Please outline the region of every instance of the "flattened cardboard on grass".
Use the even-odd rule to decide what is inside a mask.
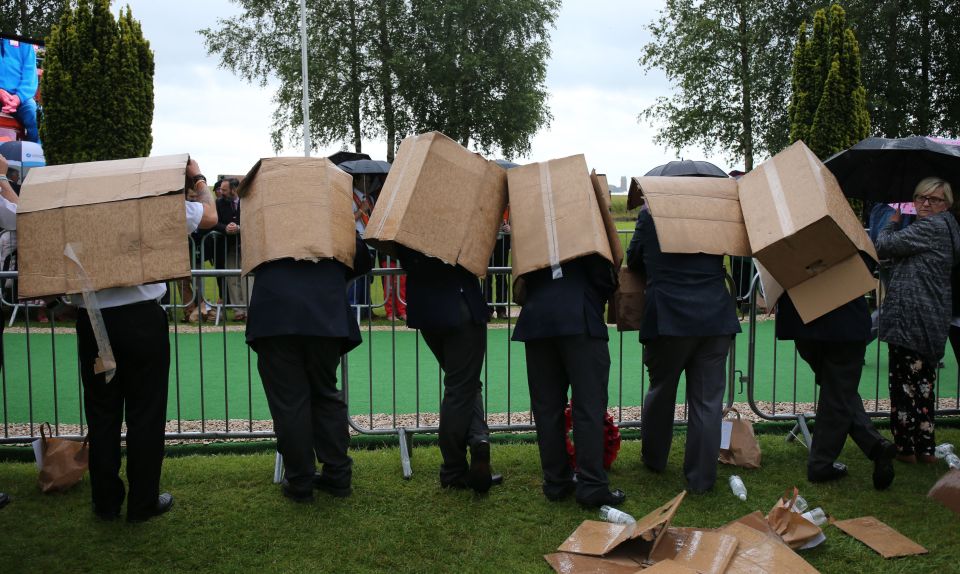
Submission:
[[[781,541],[776,535],[766,531],[756,529],[752,526],[756,517],[748,519],[750,524],[738,521],[722,527],[719,532],[733,536],[738,540],[737,548],[727,568],[726,574],[755,574],[761,572],[768,574],[818,574],[817,570]],[[755,513],[764,524],[765,522],[759,513]]]
[[[395,256],[397,243],[452,265],[460,265],[479,277],[485,276],[506,206],[506,171],[495,163],[469,151],[437,131],[403,139],[367,226],[365,240],[380,250]]]
[[[77,267],[64,256],[65,245],[72,244],[94,289],[131,286],[189,277],[190,268],[184,200],[185,170],[189,155],[174,155],[32,168],[23,184],[17,218],[19,281],[19,295],[24,298],[77,293],[83,289]]]
[[[286,258],[301,260],[335,259],[352,269],[356,246],[352,202],[352,177],[338,168],[326,158],[288,157],[263,158],[251,168],[238,189],[242,210],[241,239],[243,246],[241,253],[242,274],[246,275],[265,262]]]
[[[885,558],[891,558],[928,553],[926,549],[874,517],[867,516],[848,520],[834,521],[832,524],[847,534],[863,543]]]
[[[951,470],[941,477],[928,493],[928,497],[933,498],[954,512],[960,514],[960,470]]]
[[[608,210],[602,210],[599,196],[603,194],[603,189],[595,186],[596,177],[592,182],[583,154],[516,167],[507,171],[512,233],[512,273],[515,281],[524,274],[544,268],[558,268],[561,263],[591,254],[598,254],[612,263],[616,261],[611,245],[614,239],[619,252],[619,239],[608,235],[610,227],[604,219],[610,217]]]
[[[658,564],[667,563],[703,574],[724,574],[735,553],[738,543],[736,537],[716,531],[693,528],[669,528],[655,551],[651,552],[647,561]]]

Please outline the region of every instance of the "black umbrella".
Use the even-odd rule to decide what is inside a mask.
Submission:
[[[384,161],[365,159],[346,161],[339,164],[338,167],[350,174],[356,175],[377,174],[385,174],[389,172],[391,164]]]
[[[349,161],[367,159],[367,160],[371,159],[368,154],[345,151],[340,151],[328,156],[329,160],[336,165],[338,165],[344,162]]]
[[[494,162],[501,167],[508,170],[515,167],[518,167],[520,164],[507,160],[503,159],[495,159]]]
[[[886,203],[911,202],[916,185],[924,178],[933,176],[947,180],[956,188],[960,183],[960,147],[937,142],[927,137],[915,136],[901,139],[868,138],[826,160],[825,164],[837,179],[843,192],[847,197]]]
[[[645,174],[645,176],[696,177],[729,177],[724,171],[712,163],[705,161],[683,160],[679,161],[672,161],[654,168]]]

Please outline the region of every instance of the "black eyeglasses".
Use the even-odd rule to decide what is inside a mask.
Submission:
[[[914,196],[914,202],[918,205],[922,205],[925,203],[933,207],[938,206],[946,202],[945,198],[930,196]]]

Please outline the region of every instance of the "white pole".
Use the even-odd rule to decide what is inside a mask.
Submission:
[[[302,90],[303,94],[302,104],[303,116],[303,133],[304,157],[310,157],[311,149],[309,103],[308,58],[307,31],[306,6],[306,0],[300,0],[300,22],[302,62],[301,61],[303,82]]]

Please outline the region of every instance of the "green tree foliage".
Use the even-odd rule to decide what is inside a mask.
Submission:
[[[67,0],[3,0],[0,4],[0,32],[36,39],[43,40],[49,35],[51,28],[59,19],[67,4]]]
[[[861,62],[858,41],[847,25],[845,11],[838,5],[832,5],[828,15],[826,10],[818,10],[814,15],[812,35],[808,36],[805,22],[800,27],[794,52],[791,84],[793,91],[788,111],[790,119],[790,141],[803,140],[820,158],[825,158],[854,144],[867,136],[870,129],[870,119],[866,106],[866,93],[860,77]]]
[[[549,120],[544,83],[549,50],[547,29],[555,19],[560,0],[453,0],[441,3],[421,0],[308,0],[309,67],[311,136],[317,146],[348,141],[359,152],[365,138],[386,137],[388,161],[392,159],[398,140],[408,133],[438,129],[465,143],[472,143],[485,151],[498,147],[507,156],[528,150],[530,137]],[[298,1],[234,0],[244,11],[236,17],[218,21],[217,27],[201,30],[209,53],[220,55],[221,65],[247,80],[265,86],[272,78],[280,81],[276,97],[274,148],[299,140],[302,124]]]
[[[154,64],[152,51],[129,7],[122,10],[118,20],[110,13],[110,0],[78,0],[75,7],[65,11],[59,23],[53,27],[47,46],[45,69],[41,85],[45,104],[41,132],[48,164],[58,164],[149,156],[152,147],[153,91]]]

